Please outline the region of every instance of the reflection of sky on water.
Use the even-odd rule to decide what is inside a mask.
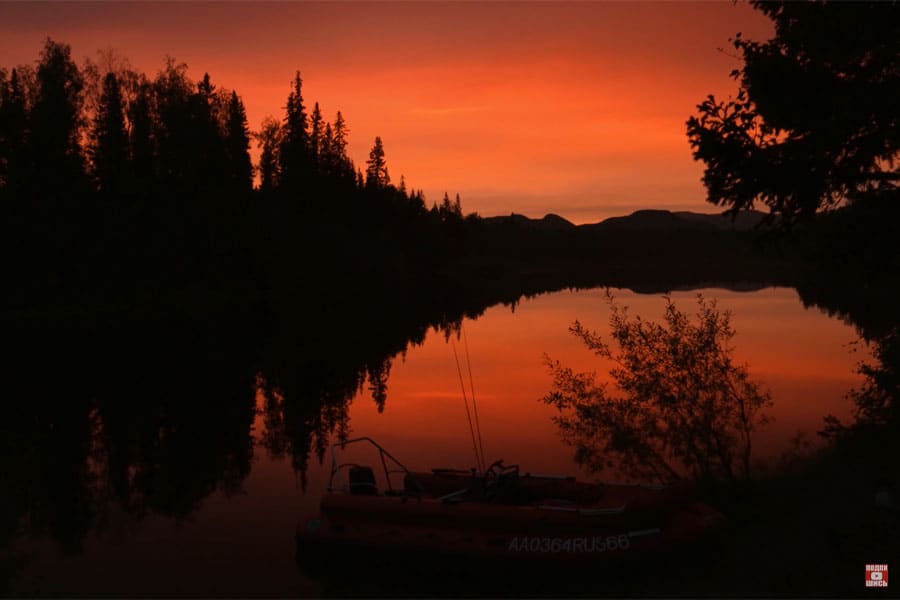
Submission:
[[[567,329],[575,319],[601,333],[608,332],[608,310],[602,289],[548,294],[518,303],[514,310],[496,305],[477,320],[465,323],[479,414],[487,458],[518,462],[524,469],[542,472],[572,472],[571,450],[562,445],[551,419],[556,410],[537,401],[550,390],[551,378],[542,361],[543,353],[579,371],[594,371],[603,379],[610,365],[598,360]],[[771,390],[775,405],[771,412],[776,420],[757,435],[757,456],[775,457],[788,448],[791,439],[802,429],[814,440],[826,414],[849,416],[850,406],[844,395],[859,379],[853,368],[862,355],[850,353],[850,345],[857,337],[853,328],[814,309],[805,309],[793,288],[769,288],[752,292],[737,292],[721,289],[702,290],[704,297],[718,299],[720,308],[733,311],[732,325],[738,333],[733,340],[736,361],[748,363],[752,378]],[[473,453],[452,347],[440,334],[430,333],[423,346],[409,349],[405,361],[397,360],[392,368],[385,411],[379,414],[364,393],[356,398],[350,410],[350,426],[355,434],[374,436],[400,457],[407,456],[416,468],[436,466],[469,467]],[[662,297],[617,290],[615,296],[630,312],[652,320],[662,320],[664,305]],[[697,291],[672,292],[672,296],[681,310],[693,313]],[[467,386],[463,339],[456,342]]]

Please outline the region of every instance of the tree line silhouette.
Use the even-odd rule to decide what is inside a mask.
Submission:
[[[748,39],[738,32],[730,42],[744,63],[730,75],[740,85],[736,95],[723,101],[710,94],[697,108],[697,114],[687,120],[687,133],[696,159],[705,162],[704,181],[709,202],[736,211],[763,204],[787,226],[809,220],[818,212],[852,204],[871,205],[890,212],[896,202],[898,181],[897,95],[900,82],[900,9],[896,2],[837,3],[821,1],[796,3],[752,0],[751,5],[771,20],[776,34],[765,43]]]
[[[459,198],[426,208],[423,191],[391,184],[383,139],[376,137],[363,173],[348,156],[349,126],[340,110],[329,121],[317,103],[308,111],[298,70],[291,83],[282,120],[267,116],[258,132],[251,132],[239,93],[214,84],[207,73],[196,83],[187,76],[187,66],[169,57],[153,78],[131,68],[125,60],[108,52],[78,68],[67,45],[47,39],[35,67],[26,65],[0,71],[0,210],[4,211],[3,252],[19,291],[19,305],[31,306],[36,298],[69,298],[87,290],[101,290],[104,295],[189,287],[233,291],[268,289],[317,274],[323,277],[337,265],[365,278],[374,261],[380,272],[430,270],[453,254],[463,219]],[[260,149],[259,165],[252,165],[249,150],[254,141]]]
[[[0,261],[13,288],[3,302],[6,308],[31,311],[73,306],[89,307],[234,302],[270,309],[289,308],[298,296],[323,291],[328,298],[358,293],[417,294],[432,288],[478,289],[485,286],[529,288],[549,277],[556,286],[562,279],[579,280],[601,269],[638,268],[649,257],[669,256],[672,245],[679,247],[678,264],[666,268],[690,269],[700,261],[708,262],[712,246],[719,261],[744,260],[753,234],[687,232],[672,234],[561,229],[531,229],[512,220],[497,222],[464,213],[458,193],[427,206],[424,193],[391,176],[382,137],[376,137],[364,166],[355,165],[348,153],[350,126],[340,110],[330,119],[316,102],[309,111],[299,71],[289,83],[283,117],[265,117],[256,132],[250,130],[241,95],[215,83],[207,73],[196,83],[188,77],[186,65],[168,57],[156,75],[142,74],[110,50],[78,67],[67,45],[48,39],[35,65],[0,70]],[[259,162],[252,165],[249,148],[259,148]]]

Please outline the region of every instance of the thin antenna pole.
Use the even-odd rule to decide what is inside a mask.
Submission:
[[[461,327],[464,344],[468,373],[470,382],[470,389],[472,400],[475,424],[478,438],[478,442],[482,459],[482,463],[486,465],[483,443],[480,427],[474,388],[470,357],[467,341],[467,337],[464,326],[464,323],[461,323]]]
[[[476,459],[476,466],[483,471],[484,469],[483,462],[480,458],[474,429],[471,414],[469,409],[467,397],[460,365],[456,348],[455,342],[451,340],[451,342],[462,391],[467,419],[472,438],[473,448]]]

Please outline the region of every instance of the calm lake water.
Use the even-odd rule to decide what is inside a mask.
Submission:
[[[51,537],[17,536],[11,547],[0,550],[14,595],[310,596],[323,594],[322,583],[301,571],[295,561],[294,529],[299,518],[314,513],[327,479],[327,466],[310,459],[305,484],[286,455],[275,456],[266,440],[265,394],[259,390],[251,435],[254,441],[251,469],[238,489],[217,489],[198,502],[185,519],[162,517],[152,511],[137,517],[102,492],[90,501],[103,504],[102,517],[92,524],[80,552],[64,553]],[[500,458],[533,472],[590,475],[579,471],[551,420],[556,411],[538,400],[550,390],[551,377],[543,363],[544,354],[578,370],[595,370],[602,379],[606,369],[567,329],[576,318],[589,328],[607,333],[609,312],[602,289],[551,293],[526,300],[514,307],[494,306],[477,319],[464,321],[465,339],[430,330],[423,343],[394,358],[387,381],[387,398],[381,411],[364,384],[342,420],[350,436],[371,436],[412,469],[473,466],[474,458],[454,355],[454,345],[465,370],[467,344],[486,457],[489,461]],[[849,416],[851,408],[844,394],[860,380],[854,368],[866,355],[864,347],[853,351],[857,337],[852,326],[802,305],[795,289],[777,287],[743,293],[713,288],[699,291],[733,313],[735,356],[748,365],[752,378],[772,392],[774,421],[755,437],[756,459],[774,464],[800,432],[814,442],[824,415]],[[664,307],[663,297],[618,290],[613,293],[634,314],[660,321]],[[680,309],[693,312],[697,290],[671,293]]]

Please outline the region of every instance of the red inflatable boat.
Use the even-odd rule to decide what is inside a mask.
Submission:
[[[691,502],[687,488],[583,483],[572,478],[520,473],[518,466],[505,466],[499,461],[484,471],[437,469],[429,473],[413,473],[370,438],[358,438],[332,447],[332,467],[328,491],[321,501],[321,515],[298,524],[297,535],[299,549],[357,549],[378,553],[398,551],[421,555],[428,553],[565,561],[596,561],[608,556],[634,554],[689,542],[717,529],[725,518],[709,505]],[[366,441],[377,448],[386,483],[379,488],[372,467],[356,464],[338,464],[335,448]],[[334,487],[336,477],[346,471],[346,486]],[[391,478],[402,474],[402,485],[393,486]]]

